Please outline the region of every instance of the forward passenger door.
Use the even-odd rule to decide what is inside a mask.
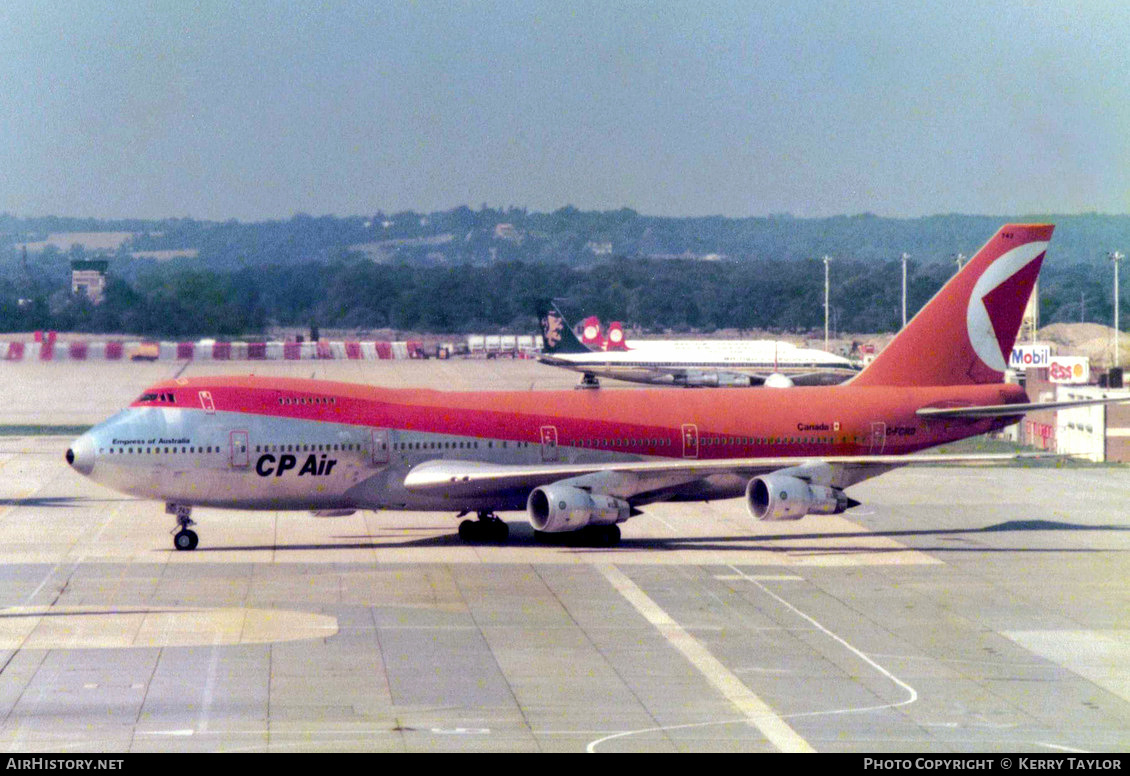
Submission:
[[[683,448],[682,457],[686,459],[697,459],[699,451],[699,439],[697,426],[694,424],[682,424],[682,446]]]
[[[230,463],[233,469],[243,469],[248,467],[250,462],[249,441],[249,436],[247,431],[233,431],[230,435]]]
[[[380,428],[376,428],[371,430],[371,461],[374,465],[381,466],[389,463],[390,455],[389,434],[388,429]]]
[[[541,450],[542,462],[553,462],[558,460],[558,438],[556,426],[543,426],[540,428]]]

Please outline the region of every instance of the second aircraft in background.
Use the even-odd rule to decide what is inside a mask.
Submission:
[[[540,360],[544,363],[581,372],[583,377],[579,387],[598,387],[597,377],[608,377],[633,382],[694,387],[705,386],[746,386],[787,387],[793,385],[835,385],[852,377],[860,371],[849,359],[816,349],[799,348],[787,342],[768,340],[634,340],[630,346],[625,341],[620,323],[611,324],[607,340],[600,338],[600,322],[592,316],[584,321],[585,339],[597,348],[589,348],[576,336],[556,306],[550,302],[542,302],[537,311],[544,341]]]

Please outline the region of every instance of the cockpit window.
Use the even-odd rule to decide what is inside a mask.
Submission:
[[[145,393],[136,401],[141,402],[158,402],[175,403],[175,394],[168,392],[164,392],[160,393]]]

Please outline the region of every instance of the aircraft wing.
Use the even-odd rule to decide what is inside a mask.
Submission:
[[[600,377],[605,377],[629,382],[660,385],[701,387],[710,386],[746,386],[763,383],[766,376],[736,369],[690,368],[679,366],[656,366],[633,364],[600,363],[586,362],[578,363],[569,359],[543,354],[537,359],[542,363]]]
[[[913,465],[1002,465],[1026,458],[1047,457],[1042,454],[981,454],[975,455],[916,454],[896,455],[836,456],[808,459],[778,457],[692,461],[683,460],[577,464],[551,463],[536,465],[507,465],[475,461],[443,460],[425,461],[412,468],[405,477],[404,488],[425,495],[455,498],[525,490],[565,480],[577,486],[626,499],[647,493],[662,491],[676,493],[680,487],[712,477],[730,475],[745,479],[785,469],[803,478],[844,487],[898,467]]]

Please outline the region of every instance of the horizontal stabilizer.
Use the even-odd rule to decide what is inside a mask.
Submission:
[[[915,414],[926,419],[980,419],[1015,416],[1021,415],[1034,411],[1054,409],[1067,409],[1090,406],[1130,402],[1129,398],[1105,398],[1051,402],[1021,403],[1014,404],[935,408],[930,407],[918,409]]]

